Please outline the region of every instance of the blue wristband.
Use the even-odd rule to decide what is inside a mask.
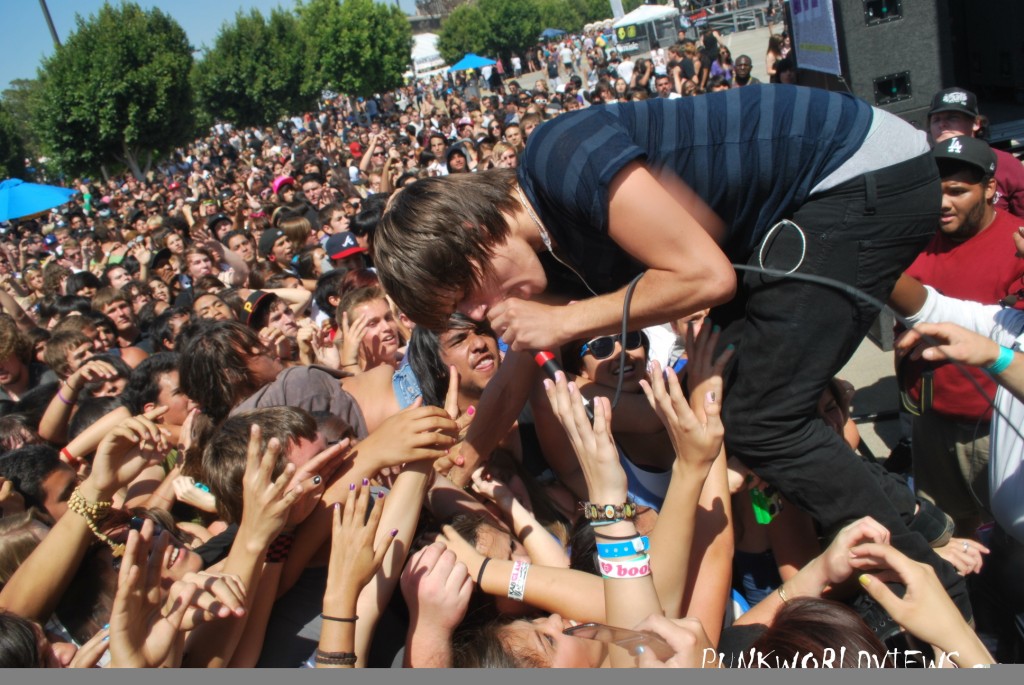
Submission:
[[[1014,351],[1010,348],[1001,345],[1000,349],[1000,353],[996,361],[991,365],[985,368],[986,371],[994,375],[1002,372],[1008,368],[1012,362],[1014,357]]]
[[[646,536],[639,536],[631,540],[615,543],[597,543],[598,556],[607,559],[630,557],[645,553],[649,550],[649,538]]]

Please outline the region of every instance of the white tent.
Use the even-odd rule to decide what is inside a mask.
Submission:
[[[413,35],[414,43],[411,55],[411,62],[417,77],[423,77],[438,73],[446,66],[437,48],[438,35],[431,33]]]
[[[615,21],[612,27],[617,28],[642,24],[677,16],[680,12],[674,7],[670,6],[648,5],[641,5],[636,9]]]

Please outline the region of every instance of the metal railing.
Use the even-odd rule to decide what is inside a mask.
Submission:
[[[689,22],[688,32],[692,32],[696,36],[705,26],[709,26],[723,33],[731,33],[764,27],[768,25],[768,18],[767,14],[768,2],[751,0],[735,0],[731,2],[725,1],[694,9],[681,15]]]

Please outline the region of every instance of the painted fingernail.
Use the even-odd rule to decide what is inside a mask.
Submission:
[[[717,333],[721,331],[721,327],[719,325],[715,324],[712,328],[712,332],[715,333]]]
[[[553,384],[552,383],[550,379],[542,379],[542,384],[544,388],[546,391],[551,389]]]
[[[385,496],[385,494],[383,490],[377,492],[377,499],[379,500],[384,498]]]
[[[319,485],[322,481],[322,477],[319,475],[315,475],[312,480],[314,485]]]
[[[726,351],[731,351],[736,349],[736,345],[731,343],[726,346]]]
[[[336,502],[333,506],[334,510],[337,511],[340,509],[340,503]]]
[[[369,480],[367,478],[363,478],[362,480],[362,484],[364,487],[368,485],[369,484]]]
[[[396,537],[398,533],[398,529],[392,529],[390,532],[390,536],[392,537]]]
[[[858,578],[859,583],[863,586],[866,587],[872,582],[870,576],[866,574],[861,574]]]
[[[468,407],[466,411],[467,415],[472,416],[474,415],[476,411],[474,405],[473,407],[472,405]]]
[[[107,635],[102,638],[101,642],[105,642],[109,641],[110,637],[111,636]]]
[[[355,487],[355,483],[350,483],[349,487],[350,491],[354,491],[356,486]]]
[[[710,403],[715,403],[716,401],[716,393],[713,391],[708,391],[706,395],[706,401]]]
[[[104,624],[102,628],[104,630],[109,629],[109,622],[108,624]]]

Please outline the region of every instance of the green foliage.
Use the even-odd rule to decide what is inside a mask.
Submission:
[[[26,155],[34,159],[41,156],[41,144],[34,127],[35,116],[43,97],[42,83],[37,79],[16,79],[10,82],[10,87],[4,91],[0,97],[17,130],[18,135],[24,144]]]
[[[468,53],[484,53],[487,34],[487,27],[482,13],[476,5],[464,5],[455,9],[442,24],[437,44],[438,50],[443,59],[450,65],[454,64]]]
[[[609,0],[573,0],[574,6],[582,21],[581,25],[597,21],[613,18],[611,6]],[[644,4],[644,0],[623,0],[623,8],[625,13],[629,13]],[[660,4],[666,4],[662,2]]]
[[[575,0],[574,4],[583,24],[599,21],[606,19],[612,18],[612,10],[609,0]],[[626,1],[624,4],[624,9],[627,13],[631,10],[625,9]]]
[[[569,0],[535,0],[541,16],[541,22],[544,28],[552,28],[565,30],[569,32],[578,32],[582,30],[584,22],[574,3]]]
[[[506,58],[513,52],[520,52],[536,43],[539,35],[544,28],[547,15],[542,14],[539,0],[478,0],[476,4],[459,7],[442,23],[438,44],[440,54],[451,65],[467,53],[472,52],[494,58],[501,56]],[[544,0],[553,7],[559,4],[569,5],[565,0]]]
[[[506,58],[514,51],[519,52],[535,44],[543,28],[541,15],[535,0],[479,0],[478,5],[488,29],[485,45],[485,49],[490,57],[495,58],[499,55]]]
[[[303,66],[302,37],[296,16],[278,8],[271,12],[269,22],[256,8],[244,15],[240,9],[232,23],[223,25],[213,46],[197,64],[193,73],[193,81],[197,103],[204,116],[212,120],[231,122],[237,126],[261,125],[275,122],[285,115],[314,108],[314,100],[301,94],[301,75]]]
[[[10,114],[6,105],[0,101],[0,178],[25,178],[25,168],[24,164],[25,154],[24,146],[14,118]]]
[[[396,6],[379,4],[370,0],[312,0],[298,6],[300,26],[306,39],[303,93],[316,97],[325,89],[356,95],[366,96],[402,85],[404,72],[411,61],[412,39],[411,27],[405,15]]]
[[[169,16],[158,9],[142,10],[138,5],[127,3],[114,7],[105,4],[97,14],[85,19],[78,15],[76,29],[39,70],[45,93],[37,117],[37,131],[57,165],[66,172],[80,173],[98,170],[103,165],[118,163],[127,165],[137,177],[141,177],[153,160],[188,140],[194,134],[191,85],[192,49],[184,30]]]

